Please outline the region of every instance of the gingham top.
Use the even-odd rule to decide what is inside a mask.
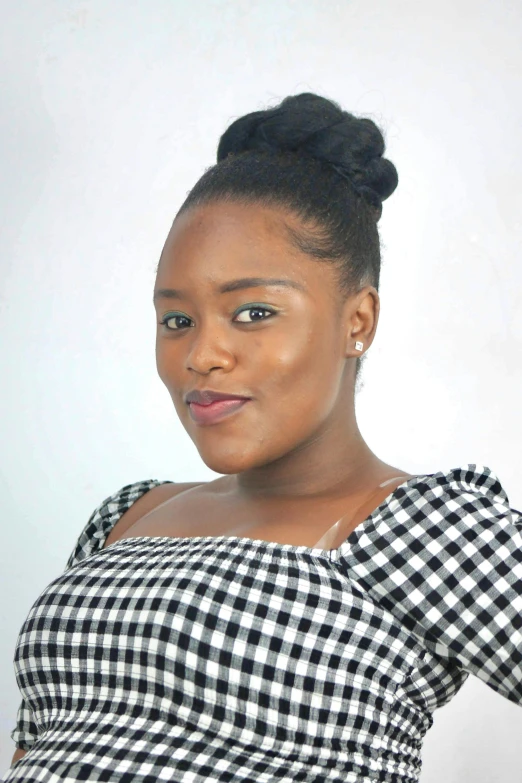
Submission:
[[[23,699],[12,739],[29,752],[8,771],[5,781],[95,781],[200,783],[214,781],[261,783],[296,780],[305,783],[417,783],[421,772],[421,743],[433,721],[432,712],[452,700],[471,672],[506,699],[522,706],[522,514],[511,508],[505,490],[489,468],[472,464],[404,481],[335,551],[228,536],[183,538],[141,537],[122,539],[101,550],[105,538],[125,510],[160,481],[146,480],[125,486],[98,506],[80,535],[65,571],[40,594],[22,627],[15,652],[16,675]]]

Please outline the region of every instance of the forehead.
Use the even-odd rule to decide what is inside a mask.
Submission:
[[[220,202],[190,208],[175,219],[163,249],[158,267],[155,289],[175,288],[207,295],[215,293],[220,286],[235,279],[255,277],[295,280],[308,296],[318,300],[337,300],[338,292],[337,276],[331,264],[314,259],[293,244],[289,232],[302,230],[303,226],[298,217],[287,210],[256,205],[246,205],[235,202]]]
[[[279,209],[253,205],[244,205],[236,203],[215,203],[188,209],[177,217],[172,226],[162,251],[158,273],[189,268],[193,270],[197,267],[201,272],[213,270],[217,273],[222,266],[230,268],[239,265],[244,270],[255,271],[255,265],[261,263],[281,269],[281,263],[285,264],[289,273],[294,261],[297,271],[303,271],[303,263],[307,262],[315,267],[318,263],[292,245],[287,227],[297,229],[301,226],[297,217]]]

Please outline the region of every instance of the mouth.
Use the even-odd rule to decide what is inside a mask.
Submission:
[[[242,408],[251,400],[246,399],[236,399],[218,400],[206,405],[199,404],[194,402],[189,403],[189,410],[191,418],[198,424],[203,425],[213,424],[231,416]]]

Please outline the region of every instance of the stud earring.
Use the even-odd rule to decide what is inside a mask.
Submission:
[[[355,344],[355,346],[356,350],[361,351],[363,350],[363,343],[359,341],[358,340]]]

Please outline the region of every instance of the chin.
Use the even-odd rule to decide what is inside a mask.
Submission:
[[[234,449],[232,442],[225,448],[225,443],[215,444],[218,448],[210,448],[208,444],[204,444],[193,441],[204,464],[214,472],[224,475],[238,474],[270,465],[285,456],[290,447],[275,450],[272,445],[271,449],[260,449],[255,439],[249,439],[249,443],[238,443]]]
[[[216,473],[223,475],[229,475],[238,474],[265,465],[271,461],[270,456],[248,448],[248,445],[242,444],[237,444],[236,449],[231,443],[226,446],[223,442],[219,444],[213,444],[214,447],[209,447],[209,444],[201,443],[196,440],[194,443],[198,451],[200,457],[206,466]]]
[[[213,453],[206,449],[202,449],[198,448],[198,444],[195,444],[198,449],[199,455],[206,466],[213,471],[222,475],[228,475],[237,474],[249,469],[254,466],[253,461],[241,456],[237,453],[222,454]]]

